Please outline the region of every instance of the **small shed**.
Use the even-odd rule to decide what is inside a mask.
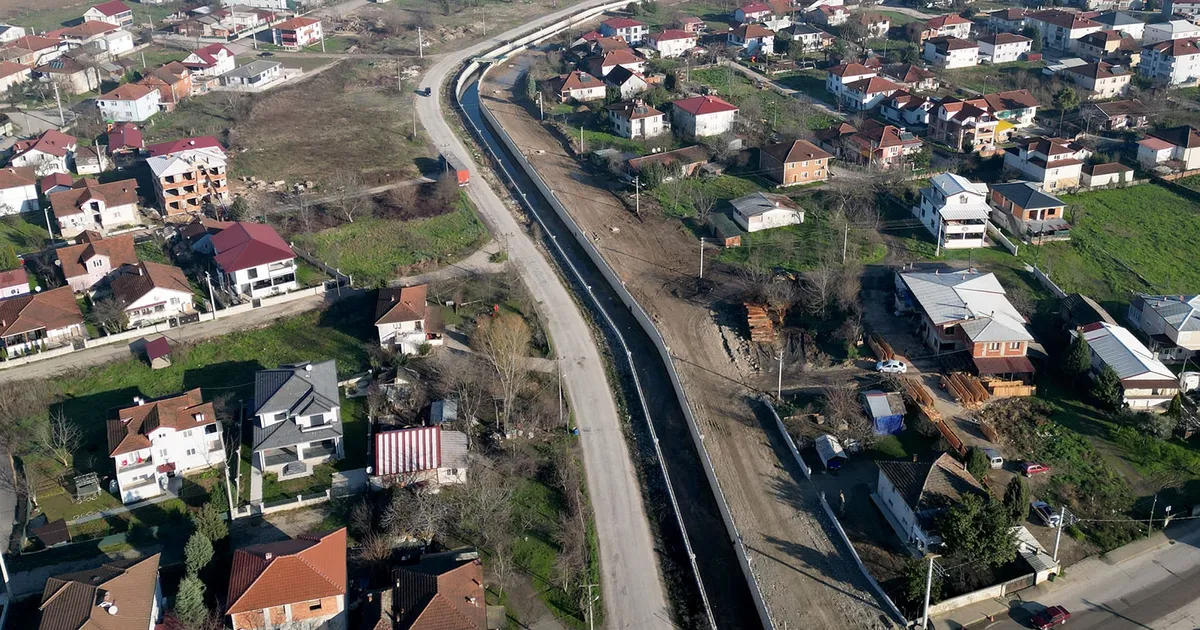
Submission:
[[[101,492],[100,486],[97,474],[93,472],[77,476],[73,480],[74,490],[74,500],[77,502],[83,502],[98,497]]]
[[[872,420],[874,432],[878,435],[889,435],[899,433],[903,427],[903,420],[905,409],[903,397],[900,393],[871,390],[863,393],[863,403],[865,411]]]
[[[30,528],[30,533],[40,541],[44,547],[48,548],[69,543],[71,539],[68,527],[65,519],[59,519],[49,522],[44,525]]]
[[[457,401],[453,400],[439,400],[432,403],[430,409],[430,425],[437,426],[449,422],[451,423],[457,421]]]
[[[723,247],[736,247],[740,246],[743,232],[731,218],[727,214],[719,212],[714,212],[708,218],[708,222],[712,230],[714,237],[720,241]]]
[[[162,369],[171,366],[171,362],[170,353],[171,349],[169,343],[165,337],[160,337],[146,342],[145,348],[147,359],[152,369]]]
[[[834,436],[828,434],[824,434],[815,439],[815,446],[819,456],[823,464],[827,470],[838,470],[849,459],[840,443]]]

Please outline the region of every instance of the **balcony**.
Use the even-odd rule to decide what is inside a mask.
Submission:
[[[330,440],[327,440],[316,444],[304,447],[302,452],[305,460],[324,459],[335,457],[337,454],[336,443]]]
[[[268,272],[273,272],[287,269],[291,269],[295,266],[293,260],[284,261],[273,263],[268,267]]]
[[[286,448],[272,449],[264,458],[264,465],[268,468],[287,464],[299,461],[299,457],[297,447],[284,447]]]
[[[147,458],[138,463],[136,460],[131,460],[130,464],[125,466],[117,465],[117,472],[118,476],[134,474],[143,474],[156,467],[152,458]]]

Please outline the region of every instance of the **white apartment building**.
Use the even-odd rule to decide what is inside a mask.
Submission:
[[[1138,66],[1139,74],[1159,84],[1174,86],[1191,84],[1200,77],[1200,40],[1193,38],[1164,41],[1143,47],[1141,60]]]
[[[144,122],[159,112],[160,92],[156,89],[136,83],[126,83],[107,93],[100,95],[96,101],[102,118],[106,121],[115,122]]]
[[[913,212],[943,249],[977,248],[985,245],[987,221],[990,211],[987,201],[988,189],[986,184],[972,182],[954,173],[943,173],[932,178],[929,187],[921,189],[920,205],[913,208]]]
[[[848,85],[867,79],[878,76],[878,71],[857,63],[845,63],[829,69],[826,76],[826,90],[835,96],[836,100],[843,100]]]
[[[1032,40],[1023,36],[1010,33],[999,33],[978,39],[980,62],[991,64],[999,64],[1012,62],[1020,60],[1021,56],[1031,51],[1032,45]]]
[[[1186,20],[1179,19],[1161,23],[1145,25],[1141,41],[1145,47],[1167,41],[1200,37],[1200,25]]]
[[[1091,33],[1105,29],[1104,25],[1083,17],[1079,13],[1055,9],[1032,12],[1026,18],[1026,24],[1038,30],[1042,37],[1045,46],[1065,51],[1073,51],[1075,47],[1075,41]]]
[[[201,390],[197,388],[175,396],[155,401],[134,398],[135,405],[118,411],[115,417],[107,420],[109,455],[113,459],[120,498],[127,505],[161,495],[168,484],[168,478],[188,471],[223,464],[225,456],[221,427],[212,404],[203,402]]]
[[[646,24],[639,21],[627,18],[612,18],[601,23],[600,28],[600,33],[606,37],[622,37],[630,46],[635,46],[642,43],[643,38],[648,34],[648,28]]]
[[[933,64],[948,69],[971,67],[977,64],[981,47],[976,43],[954,37],[937,37],[925,40],[923,58]]]
[[[1132,78],[1132,73],[1118,66],[1104,62],[1097,62],[1068,68],[1061,75],[1086,91],[1088,100],[1105,100],[1127,95]]]
[[[646,38],[648,45],[658,52],[660,57],[667,58],[680,57],[697,46],[697,34],[675,29],[669,29],[662,32],[650,35]]]
[[[611,125],[616,134],[622,137],[632,139],[656,137],[670,132],[670,125],[667,121],[664,113],[650,106],[639,100],[612,104],[606,108]]]

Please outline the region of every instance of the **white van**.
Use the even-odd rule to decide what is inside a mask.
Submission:
[[[998,450],[991,448],[984,448],[983,450],[988,459],[990,469],[1001,469],[1003,466],[1004,460]]]

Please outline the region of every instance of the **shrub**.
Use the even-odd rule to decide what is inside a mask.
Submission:
[[[1091,394],[1102,406],[1110,410],[1119,410],[1123,405],[1123,391],[1119,376],[1111,366],[1105,365],[1092,387]]]
[[[188,627],[196,627],[207,618],[207,610],[204,603],[205,589],[203,582],[193,575],[187,575],[180,583],[174,606],[175,616]]]
[[[228,536],[228,525],[223,512],[215,503],[211,501],[203,506],[201,510],[192,515],[193,524],[197,533],[201,534],[210,541],[215,542],[222,540]]]
[[[967,469],[977,480],[983,480],[988,472],[990,465],[987,455],[980,448],[976,447],[971,449],[968,454],[967,461]]]

